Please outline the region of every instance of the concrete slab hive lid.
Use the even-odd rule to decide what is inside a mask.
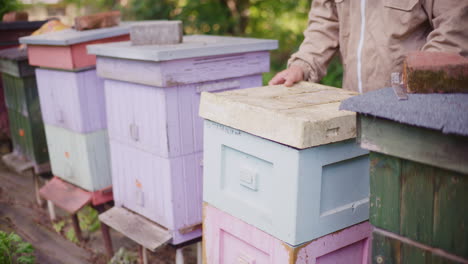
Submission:
[[[338,109],[341,101],[355,95],[357,93],[336,88],[312,83],[302,82],[292,87],[286,87],[282,85],[261,87],[216,93],[202,93],[200,108],[200,116],[206,119],[231,127],[277,142],[300,149],[346,140],[356,136],[355,114],[348,111],[342,111]]]
[[[400,100],[396,97],[392,88],[385,88],[348,99],[342,103],[340,109],[346,110],[391,120],[405,124],[437,130],[447,134],[450,133],[464,136],[468,136],[468,94],[408,94],[408,100]]]
[[[192,35],[190,36],[184,36],[182,43],[165,45],[155,45],[133,46],[131,42],[121,42],[91,45],[87,46],[88,53],[100,56],[124,59],[151,61],[164,61],[200,57],[250,52],[272,50],[278,48],[278,40],[247,38],[198,35]]]
[[[113,27],[81,31],[78,31],[74,29],[67,29],[60,31],[48,33],[40,35],[30,36],[20,38],[20,43],[24,44],[33,45],[65,46],[67,46],[100,39],[113,37],[122,35],[129,34],[131,24],[137,23],[139,22],[122,22],[119,26]]]

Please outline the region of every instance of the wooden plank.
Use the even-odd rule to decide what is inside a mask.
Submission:
[[[92,205],[94,206],[98,206],[106,203],[113,200],[113,193],[112,186],[108,186],[110,187],[107,187],[97,191],[94,191],[92,194]]]
[[[24,155],[36,164],[43,164],[49,162],[49,158],[44,126],[44,125],[41,119],[34,118],[37,114],[33,116],[25,116],[14,110],[9,109],[8,114],[11,126],[11,134],[13,141],[15,151],[16,151]]]
[[[400,225],[400,234],[406,237],[409,237],[424,244],[433,245],[432,237],[433,231],[433,222],[434,210],[433,212],[435,171],[435,167],[421,165],[410,161],[402,160],[401,181],[401,209],[400,216],[401,220]],[[461,201],[453,201],[458,203]]]
[[[438,167],[468,174],[468,162],[465,161],[468,156],[468,137],[464,137],[450,134],[444,134],[438,131],[407,125],[387,120],[368,116],[360,115],[358,116],[360,127],[358,128],[360,137],[361,147],[373,151],[414,161]]]
[[[168,243],[172,238],[171,232],[137,214],[123,208],[118,207],[114,207],[99,215],[100,221],[118,231],[144,247],[154,252],[158,248]]]
[[[433,242],[436,247],[448,249],[449,247],[453,253],[468,258],[468,212],[467,208],[468,200],[468,181],[467,176],[443,170],[436,170],[437,177],[436,188],[434,195],[434,213]]]
[[[370,155],[370,161],[371,165],[370,172],[370,221],[372,224],[393,232],[399,232],[400,226],[400,207],[401,179],[400,175],[401,169],[401,164],[400,160],[377,153],[373,152]]]
[[[86,205],[90,203],[92,196],[92,194],[62,180],[55,176],[53,179],[43,186],[40,190],[40,195],[45,199],[53,202],[57,206],[61,208],[71,214],[75,214],[75,213]]]
[[[429,264],[443,263],[446,264],[464,263],[464,264],[468,263],[468,259],[451,254],[441,249],[428,246],[411,240],[405,237],[400,236],[384,230],[375,228],[373,232],[372,237],[372,259],[371,263],[380,264],[392,264],[396,263],[401,264],[409,263],[414,264],[422,263]]]
[[[202,223],[197,223],[199,224],[195,224],[178,229],[180,230],[178,231],[182,234],[187,234],[199,229],[202,229]]]
[[[31,161],[26,159],[25,158],[20,156],[15,153],[10,153],[2,156],[2,160],[5,164],[8,167],[18,173],[22,173],[34,167],[34,162]]]

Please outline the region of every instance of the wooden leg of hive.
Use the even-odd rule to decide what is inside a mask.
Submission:
[[[75,234],[78,240],[78,241],[82,242],[83,240],[81,230],[79,225],[79,221],[76,213],[74,214],[71,215],[71,216],[74,232],[75,230]]]
[[[101,228],[101,231],[103,238],[106,250],[107,255],[109,259],[107,260],[110,260],[113,256],[114,255],[113,250],[112,241],[109,228],[105,223],[101,222],[100,224]],[[105,206],[104,204],[95,207],[97,211],[101,214],[105,211]]]
[[[52,220],[50,221],[54,221],[56,220],[56,216],[55,209],[53,202],[49,200],[47,200],[47,205],[50,219]]]
[[[197,264],[202,264],[202,243],[201,241],[197,243]]]
[[[34,172],[34,169],[30,170],[32,171],[34,186],[36,200],[39,206],[42,207],[44,205],[44,201],[43,200],[40,196],[39,191],[40,188],[39,175]]]
[[[108,254],[109,259],[112,258],[113,254],[113,250],[112,241],[110,235],[109,227],[105,224],[101,222],[101,230],[103,237],[105,245],[107,256]]]
[[[176,264],[184,264],[183,248],[177,248],[176,251]]]

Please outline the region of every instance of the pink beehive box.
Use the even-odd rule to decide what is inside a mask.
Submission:
[[[313,240],[296,247],[293,247],[286,243],[210,205],[205,202],[204,207],[203,236],[203,264],[210,264],[367,264],[369,260],[369,249],[372,226],[366,221]]]
[[[96,56],[88,53],[86,49],[87,45],[93,44],[123,41],[129,40],[129,32],[131,23],[127,22],[115,27],[81,31],[70,29],[39,35],[24,37],[20,38],[20,43],[28,45],[28,56],[30,65],[48,68],[71,70],[77,70],[85,68],[94,67],[96,63]]]
[[[106,79],[105,86],[107,120],[110,141],[112,173],[116,206],[128,209],[164,227],[172,238],[172,244],[179,244],[202,236],[200,228],[202,220],[202,182],[203,120],[198,116],[200,93],[204,91],[221,91],[259,86],[262,82],[262,73],[269,71],[269,50],[277,48],[277,41],[267,40],[210,36],[186,36],[181,44],[133,46],[130,42],[125,42],[88,46],[89,52],[97,55],[97,74]]]

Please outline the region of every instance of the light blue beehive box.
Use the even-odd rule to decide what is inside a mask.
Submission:
[[[355,142],[356,126],[355,113],[337,110],[341,101],[356,94],[340,89],[303,82],[291,88],[280,86],[263,87],[213,94],[203,92],[200,107],[200,115],[205,119],[204,130],[204,201],[294,246],[337,231],[368,219],[369,187],[369,167],[368,152],[360,148]]]
[[[59,127],[45,124],[45,129],[51,163],[52,171],[54,175],[59,177],[66,181],[92,192],[111,186],[112,182],[110,170],[109,143],[107,130],[101,130],[91,133],[84,134],[75,132]]]

